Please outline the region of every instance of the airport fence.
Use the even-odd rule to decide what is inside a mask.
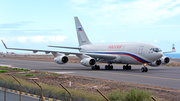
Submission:
[[[57,99],[63,101],[70,101],[70,96],[70,95],[59,93],[51,91],[44,89],[43,90],[43,96],[50,98]],[[37,88],[30,87],[26,86],[21,86],[21,91],[27,93],[38,95],[40,95],[41,91]],[[6,80],[6,88],[14,90],[18,90],[17,91],[19,90],[19,85],[17,84],[11,83],[13,82],[7,82]],[[78,97],[72,96],[72,100],[71,101],[94,101],[94,100],[82,98]],[[5,80],[4,82],[4,80],[0,80],[0,87],[4,87]]]

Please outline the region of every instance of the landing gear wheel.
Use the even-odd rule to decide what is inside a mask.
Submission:
[[[148,68],[146,66],[145,68],[145,72],[148,72]]]
[[[110,65],[109,68],[109,70],[113,70],[113,65]]]
[[[144,72],[145,71],[143,66],[141,69],[141,72]]]
[[[99,70],[100,68],[100,66],[98,65],[96,65],[92,67],[91,66],[92,70]]]
[[[92,70],[96,70],[95,69],[94,65],[93,67],[91,67]]]
[[[105,66],[105,70],[108,70],[108,66],[106,64]]]
[[[123,66],[123,70],[131,70],[131,66],[129,66],[128,64]]]
[[[113,65],[105,65],[105,70],[113,70]]]
[[[148,72],[148,68],[146,67],[142,67],[141,70],[141,72]]]

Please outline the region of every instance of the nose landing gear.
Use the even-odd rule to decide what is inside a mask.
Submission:
[[[145,66],[147,66],[147,62],[146,64],[145,62],[144,67],[141,68],[141,72],[148,72],[148,68]]]
[[[143,72],[148,72],[148,68],[146,67],[142,67],[141,70]]]

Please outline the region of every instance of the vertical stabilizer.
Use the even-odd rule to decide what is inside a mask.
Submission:
[[[76,27],[78,40],[79,42],[79,46],[87,44],[91,44],[91,43],[88,38],[79,20],[78,17],[74,17]]]
[[[172,50],[173,51],[175,52],[175,50],[176,52],[175,47],[173,43]]]

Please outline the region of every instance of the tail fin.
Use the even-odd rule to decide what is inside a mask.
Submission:
[[[175,52],[175,50],[176,52],[175,47],[173,43],[172,50],[173,51]]]
[[[79,44],[79,46],[87,44],[91,44],[91,43],[88,38],[79,20],[78,17],[74,17],[76,27],[77,33]]]

